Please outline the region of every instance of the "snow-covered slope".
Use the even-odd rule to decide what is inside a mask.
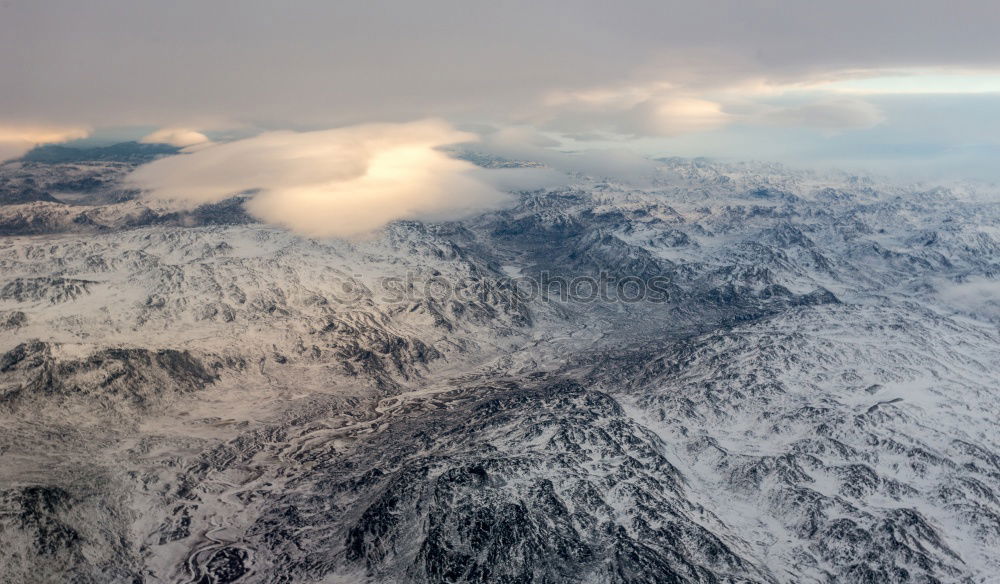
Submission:
[[[861,177],[814,175],[773,167],[669,159],[639,182],[577,176],[567,188],[522,194],[516,207],[457,224],[397,223],[369,241],[312,241],[250,220],[237,199],[184,212],[155,208],[114,186],[131,162],[8,165],[1,170],[12,194],[0,210],[0,582],[989,582],[1000,569],[1000,318],[1000,205],[994,195],[965,186],[948,189],[883,185]]]

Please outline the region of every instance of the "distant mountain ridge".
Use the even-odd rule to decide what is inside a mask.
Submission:
[[[37,146],[22,156],[19,161],[32,163],[59,164],[85,162],[124,162],[136,164],[147,162],[159,157],[178,153],[180,148],[167,144],[144,143],[129,141],[103,146],[70,146],[59,144],[46,144]]]

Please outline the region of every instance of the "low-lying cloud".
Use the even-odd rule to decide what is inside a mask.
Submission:
[[[733,121],[733,117],[724,112],[720,103],[685,94],[669,83],[655,83],[647,86],[626,86],[618,88],[599,88],[585,91],[552,93],[541,105],[525,116],[525,120],[549,131],[571,136],[585,136],[589,133],[600,134],[638,136],[673,136],[716,129]]]
[[[803,105],[776,109],[761,116],[761,121],[783,126],[815,128],[829,130],[863,129],[877,125],[885,119],[883,113],[874,105],[861,99],[841,99],[820,101]]]
[[[672,137],[718,130],[730,125],[794,127],[833,131],[869,128],[885,120],[883,112],[873,104],[860,98],[822,90],[822,84],[813,83],[811,92],[803,90],[804,84],[773,84],[761,79],[697,88],[663,82],[615,87],[599,87],[582,91],[553,93],[539,106],[523,115],[523,121],[546,131],[585,141],[591,139],[613,139],[617,137]],[[773,104],[774,100],[785,101],[785,105]]]
[[[147,196],[192,206],[219,201],[242,192],[257,191],[246,203],[248,211],[257,218],[312,237],[353,237],[367,235],[395,220],[453,220],[506,205],[512,198],[489,181],[482,169],[442,152],[439,147],[475,140],[474,134],[457,131],[443,121],[430,120],[399,124],[374,124],[311,132],[270,132],[230,143],[196,146],[177,156],[161,159],[136,170],[128,181],[148,191]]]
[[[974,277],[964,282],[941,285],[939,296],[947,303],[961,311],[990,321],[1000,321],[1000,281],[987,279],[982,277]]]
[[[140,142],[144,143],[163,144],[167,144],[182,148],[210,142],[209,138],[200,132],[186,128],[168,127],[156,131],[142,138]]]
[[[512,127],[485,133],[483,140],[474,147],[481,152],[507,159],[532,161],[546,165],[550,170],[549,178],[555,181],[557,177],[562,177],[562,183],[569,181],[569,176],[580,175],[601,178],[639,182],[656,171],[657,165],[651,160],[625,148],[607,148],[578,151],[566,151],[558,149],[561,143],[526,127]]]
[[[77,139],[84,138],[89,135],[89,129],[81,127],[24,126],[20,125],[0,125],[0,162],[11,159],[18,158],[36,146],[51,143],[59,143]]]

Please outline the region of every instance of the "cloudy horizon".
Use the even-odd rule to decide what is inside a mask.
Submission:
[[[647,156],[701,156],[772,161],[929,178],[1000,179],[993,160],[1000,146],[1000,44],[994,33],[1000,14],[989,2],[849,2],[826,6],[781,1],[688,3],[630,2],[612,7],[599,2],[483,5],[439,1],[419,4],[297,2],[284,8],[263,2],[174,3],[157,5],[110,0],[87,5],[59,0],[32,2],[12,0],[0,4],[0,75],[6,86],[0,97],[0,158],[14,158],[38,144],[113,137],[190,147],[277,131],[320,131],[366,124],[416,122],[434,117],[481,136],[513,129],[549,140],[548,148],[577,150],[623,148]]]

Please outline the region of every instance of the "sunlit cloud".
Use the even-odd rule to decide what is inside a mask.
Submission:
[[[812,128],[826,131],[867,128],[884,121],[884,115],[877,107],[857,95],[847,96],[839,91],[825,90],[823,83],[813,82],[775,83],[753,78],[696,88],[664,82],[588,89],[571,92],[557,92],[545,96],[536,114],[523,120],[545,130],[581,140],[592,139],[603,140],[616,135],[624,137],[670,137],[716,130],[734,124]]]
[[[722,105],[711,100],[678,92],[673,85],[666,83],[654,83],[646,86],[627,86],[616,89],[607,87],[571,92],[555,92],[544,97],[540,105],[534,108],[519,121],[530,123],[542,129],[579,137],[589,134],[599,137],[611,134],[631,136],[672,136],[687,133],[711,130],[722,126],[730,121],[730,116],[722,111]]]
[[[533,114],[523,116],[522,120],[534,123],[540,128],[570,136],[603,139],[615,134],[634,137],[669,137],[719,129],[731,124],[797,127],[832,131],[870,128],[886,120],[886,114],[868,99],[882,96],[936,94],[968,95],[1000,93],[1000,70],[902,68],[898,69],[844,69],[773,78],[758,75],[690,84],[663,81],[550,92],[543,97]]]
[[[653,99],[637,110],[640,116],[636,123],[653,134],[667,136],[715,129],[729,123],[733,117],[723,111],[722,104],[704,99],[688,97],[676,97],[678,98]]]
[[[16,125],[0,125],[0,161],[17,158],[38,145],[53,143],[59,143],[87,137],[91,131],[87,128],[81,127],[24,126]]]
[[[142,138],[139,142],[146,143],[162,143],[182,148],[210,142],[209,138],[200,132],[186,128],[171,127],[160,129]]]
[[[572,91],[554,91],[547,94],[542,101],[543,106],[555,108],[591,107],[602,108],[630,108],[655,98],[658,94],[669,91],[675,87],[671,83],[655,83],[640,85],[630,85],[614,88],[595,88]]]
[[[430,120],[403,124],[374,124],[311,132],[270,132],[251,138],[203,147],[185,154],[162,159],[135,170],[128,181],[149,191],[147,196],[192,205],[219,201],[241,192],[258,191],[246,204],[249,212],[260,219],[312,237],[351,237],[367,235],[395,220],[452,220],[505,205],[511,197],[491,184],[476,166],[443,153],[440,146],[476,140],[476,135],[458,131],[442,121]]]

